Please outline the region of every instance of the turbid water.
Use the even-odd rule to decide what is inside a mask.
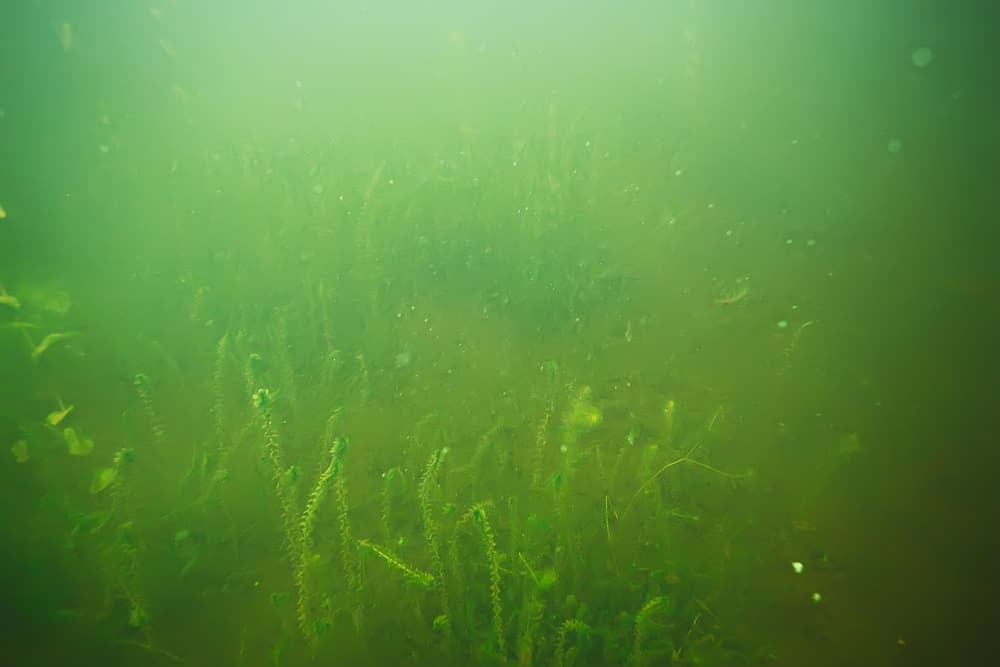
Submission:
[[[991,21],[970,3],[644,3],[572,3],[210,2],[6,2],[0,10],[0,351],[1,663],[12,665],[578,665],[986,665],[995,619],[997,339],[997,105]]]

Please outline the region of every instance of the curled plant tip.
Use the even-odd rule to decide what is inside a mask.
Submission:
[[[49,349],[53,345],[60,342],[80,335],[80,332],[61,332],[59,333],[52,333],[45,336],[40,343],[33,348],[31,354],[32,361],[36,360]]]
[[[561,624],[558,630],[557,635],[556,647],[554,654],[554,663],[557,667],[561,667],[566,664],[566,656],[571,654],[572,649],[567,650],[567,645],[570,634],[575,635],[578,639],[590,631],[590,626],[577,619],[568,619]]]
[[[632,653],[627,664],[639,666],[649,665],[651,656],[646,651],[649,637],[648,636],[649,626],[654,625],[653,615],[661,611],[670,601],[664,596],[659,596],[649,599],[635,617]]]
[[[265,388],[260,388],[252,394],[252,406],[261,410],[267,410],[270,406],[272,402],[272,395],[269,389]]]

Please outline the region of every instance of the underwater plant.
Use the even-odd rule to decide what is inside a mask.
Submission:
[[[153,402],[150,377],[144,373],[140,372],[135,374],[133,381],[133,385],[140,400],[144,411],[148,419],[154,438],[157,443],[162,444],[166,438],[166,429],[155,408]]]
[[[434,517],[434,507],[431,495],[442,463],[448,449],[442,448],[432,452],[425,467],[418,486],[418,500],[420,507],[425,542],[431,557],[431,561],[437,583],[437,588],[441,603],[441,619],[438,623],[439,627],[444,628],[446,635],[450,634],[450,621],[452,613],[447,586],[445,580],[445,570],[441,552],[440,539],[437,524]]]
[[[484,505],[480,503],[476,503],[460,518],[456,526],[456,534],[463,526],[471,524],[477,528],[481,538],[489,576],[489,596],[492,615],[492,623],[494,646],[496,653],[501,656],[505,656],[505,637],[501,591],[500,557],[497,548],[495,536]]]
[[[309,495],[298,526],[298,562],[295,572],[295,582],[298,593],[297,611],[300,629],[308,641],[314,644],[317,640],[316,625],[313,619],[311,574],[310,566],[317,561],[313,533],[319,508],[327,495],[333,480],[341,471],[341,458],[346,447],[346,438],[337,438],[329,451],[329,464],[320,474],[312,490]]]
[[[571,634],[579,640],[581,636],[590,631],[590,627],[585,623],[577,619],[567,619],[558,627],[556,644],[553,659],[553,665],[556,667],[564,667],[575,663],[576,647],[568,647],[569,639]]]
[[[431,588],[436,584],[434,576],[415,567],[405,563],[386,549],[363,539],[357,539],[358,545],[372,552],[388,565],[402,573],[407,579],[416,583],[426,588]]]
[[[652,623],[652,616],[667,603],[666,598],[659,596],[648,599],[636,616],[634,623],[634,634],[632,651],[627,664],[637,667],[643,667],[648,664],[648,657],[646,653],[646,644],[648,640],[648,632]]]

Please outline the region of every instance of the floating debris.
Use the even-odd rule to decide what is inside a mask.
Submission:
[[[51,285],[29,283],[17,286],[21,300],[31,305],[32,309],[37,308],[47,313],[57,316],[65,316],[72,307],[72,299],[68,291],[59,288]]]
[[[31,355],[32,361],[36,360],[43,354],[53,345],[64,340],[79,336],[80,332],[62,332],[60,333],[53,333],[46,335],[38,345],[33,348]]]
[[[39,328],[39,325],[30,322],[19,320],[15,320],[13,321],[0,324],[0,328],[7,329],[23,330]]]
[[[934,52],[928,47],[922,47],[913,51],[911,55],[911,60],[914,65],[919,68],[924,68],[930,65],[934,58]]]
[[[7,217],[7,213],[3,206],[1,204],[0,207],[0,220],[6,219]],[[3,116],[1,112],[0,114],[0,118],[4,117]]]
[[[118,472],[117,467],[110,467],[100,469],[96,472],[89,488],[91,494],[95,495],[99,494],[108,488],[116,481]]]
[[[30,459],[27,441],[22,439],[15,442],[11,447],[11,451],[17,463],[27,463]]]
[[[68,51],[72,48],[74,39],[73,28],[69,22],[63,22],[58,29],[58,35],[59,41],[64,51]]]
[[[176,48],[174,44],[164,39],[158,40],[158,44],[161,49],[166,56],[173,60],[177,58],[177,52]]]
[[[74,409],[74,405],[65,406],[60,399],[59,401],[60,409],[49,413],[46,418],[46,423],[52,427],[58,427]]]
[[[63,430],[64,439],[67,445],[69,453],[74,456],[89,456],[93,451],[94,447],[94,443],[92,439],[83,437],[79,434],[72,427],[68,427]]]
[[[6,292],[6,290],[0,285],[0,305],[5,306],[14,310],[18,310],[21,308],[21,304],[18,298]]]
[[[857,433],[851,433],[843,436],[839,439],[837,447],[838,454],[843,458],[850,459],[854,457],[858,454],[863,451],[863,446]]]
[[[602,411],[593,402],[591,398],[591,388],[587,386],[582,386],[571,400],[570,406],[563,419],[564,425],[569,433],[575,437],[591,431],[602,423],[603,419]]]
[[[667,400],[663,408],[664,424],[664,431],[663,436],[668,443],[672,442],[676,431],[677,413],[677,403],[673,398]]]

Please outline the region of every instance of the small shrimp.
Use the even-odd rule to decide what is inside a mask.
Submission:
[[[747,286],[743,286],[734,292],[725,295],[718,298],[713,301],[713,305],[727,306],[734,305],[744,300],[748,295],[750,291]]]

